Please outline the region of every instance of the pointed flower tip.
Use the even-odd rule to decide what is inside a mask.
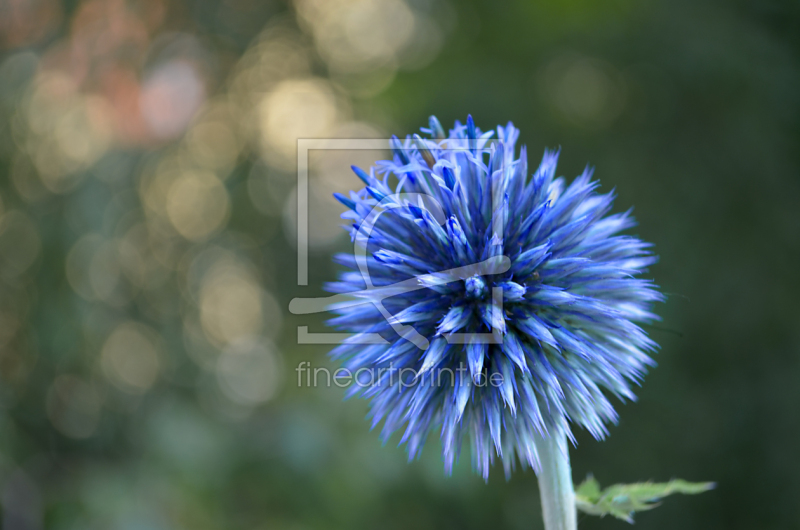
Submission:
[[[467,120],[467,135],[468,139],[473,140],[477,139],[477,133],[475,124],[472,115],[468,115]],[[474,146],[469,146],[472,147]]]
[[[372,179],[366,172],[357,166],[351,165],[352,171],[368,186],[373,185]]]
[[[431,135],[438,140],[442,140],[446,138],[446,135],[437,117],[433,115],[429,117],[429,127],[431,131]]]
[[[352,210],[356,211],[356,203],[351,199],[347,197],[340,193],[334,193],[333,196],[341,203]]]

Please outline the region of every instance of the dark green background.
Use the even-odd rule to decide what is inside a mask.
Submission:
[[[446,127],[470,112],[484,129],[513,120],[535,165],[545,147],[562,147],[559,173],[572,179],[590,162],[605,191],[617,188],[617,212],[634,205],[638,236],[655,243],[661,259],[651,273],[670,298],[657,309],[664,321],[648,331],[662,345],[636,403],[618,407],[622,420],[600,444],[581,431],[572,456],[576,480],[591,472],[603,483],[674,478],[717,481],[717,490],[700,496],[670,498],[657,510],[637,516],[638,529],[800,529],[796,506],[800,493],[800,301],[800,3],[786,1],[567,1],[557,2],[511,1],[451,1],[447,17],[454,25],[435,61],[418,71],[402,71],[383,94],[353,102],[354,117],[393,125],[400,136],[414,132],[435,113]],[[15,148],[6,134],[0,169],[4,207],[21,209],[35,221],[43,249],[23,283],[27,293],[14,355],[32,359],[22,382],[4,352],[0,416],[0,481],[8,485],[19,468],[39,492],[45,529],[260,529],[541,528],[535,474],[519,471],[507,482],[498,468],[486,485],[462,461],[452,478],[444,478],[435,434],[421,460],[407,465],[403,448],[382,446],[366,421],[363,402],[342,402],[342,390],[297,388],[293,369],[301,359],[325,365],[325,347],[296,345],[295,326],[306,322],[319,331],[321,316],[311,320],[287,315],[291,297],[313,295],[335,272],[326,253],[312,254],[311,288],[294,288],[294,248],[284,239],[279,217],[261,215],[250,206],[243,180],[254,160],[244,154],[228,184],[233,212],[228,229],[249,234],[260,243],[253,253],[269,257],[264,281],[287,314],[279,344],[284,358],[284,383],[279,395],[236,422],[199,405],[195,383],[202,376],[184,352],[179,318],[158,320],[133,308],[130,317],[147,320],[164,335],[172,369],[133,407],[105,406],[95,435],[75,441],[52,429],[45,411],[45,395],[55,375],[68,371],[95,378],[98,347],[83,339],[79,316],[91,303],[77,299],[64,277],[64,256],[77,237],[62,226],[68,208],[99,209],[107,198],[88,180],[70,192],[31,205],[17,195],[8,177]],[[238,28],[213,15],[228,4],[200,1],[176,3],[178,26],[202,36],[207,47],[220,52],[219,75],[241,54],[257,30],[292,8],[281,3],[247,11]],[[119,150],[130,161],[122,176],[135,184],[143,161],[164,147],[138,147]],[[625,522],[581,516],[580,528],[623,528]],[[31,47],[43,51],[65,30],[77,4],[67,1],[61,32]],[[18,102],[6,97],[3,120],[10,120]],[[602,71],[600,103],[592,80]],[[14,498],[5,485],[4,514]],[[589,107],[569,107],[576,97]]]

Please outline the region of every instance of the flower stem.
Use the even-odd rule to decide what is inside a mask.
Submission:
[[[549,437],[536,439],[536,447],[538,452],[541,468],[538,479],[545,530],[577,530],[577,519],[574,490],[571,473],[566,433],[555,431]]]

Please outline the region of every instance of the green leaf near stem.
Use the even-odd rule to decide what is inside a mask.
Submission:
[[[662,483],[647,482],[628,484],[618,484],[610,486],[601,491],[600,483],[590,474],[585,481],[576,488],[575,492],[577,508],[584,513],[600,516],[610,515],[633,524],[633,514],[638,511],[648,510],[658,506],[658,501],[664,497],[675,493],[688,494],[697,494],[715,488],[714,482],[691,483],[680,479],[676,479]]]

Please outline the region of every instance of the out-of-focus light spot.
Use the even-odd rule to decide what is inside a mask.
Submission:
[[[217,380],[221,390],[231,400],[242,405],[251,406],[257,405],[267,401],[275,395],[283,378],[282,369],[279,357],[274,347],[269,341],[255,338],[245,338],[233,343],[222,351],[217,363],[216,372]]]
[[[246,271],[247,276],[255,276],[255,270],[250,263],[240,261],[238,255],[233,250],[216,245],[208,245],[199,249],[195,255],[191,256],[190,261],[184,271],[185,291],[186,299],[192,303],[199,303],[201,298],[203,286],[211,279],[213,274],[228,268]]]
[[[103,69],[99,83],[102,88],[102,94],[107,99],[110,109],[110,117],[112,121],[115,134],[115,140],[122,145],[150,144],[150,134],[143,120],[139,103],[140,91],[138,72],[129,66],[114,65]]]
[[[236,71],[231,80],[229,93],[232,100],[243,113],[243,117],[247,117],[253,107],[258,104],[259,98],[281,81],[291,78],[307,78],[311,72],[311,62],[307,47],[295,30],[282,26],[273,26],[264,31],[257,42],[246,51],[236,66]]]
[[[156,382],[160,369],[160,358],[158,350],[158,336],[154,330],[139,323],[128,322],[119,325],[111,334],[106,341],[102,349],[101,360],[104,372],[111,382],[123,390],[133,393],[144,393]]]
[[[233,264],[213,268],[204,280],[200,296],[200,313],[202,326],[211,342],[220,345],[228,344],[242,337],[259,334],[264,328],[264,301],[272,298],[262,290],[257,280],[243,267]],[[279,310],[275,316],[279,318]]]
[[[96,161],[107,148],[110,138],[110,128],[105,118],[109,110],[104,100],[98,97],[88,97],[83,100],[82,104],[68,109],[58,119],[54,132],[57,144],[66,157],[79,164],[87,166]]]
[[[183,165],[175,153],[170,150],[154,161],[144,167],[140,180],[139,191],[142,202],[146,212],[151,219],[170,225],[166,206],[169,189],[183,171]]]
[[[308,243],[312,249],[323,250],[339,243],[347,235],[342,226],[348,223],[343,220],[339,223],[333,222],[347,209],[332,196],[336,192],[348,195],[350,190],[358,188],[361,184],[351,169],[352,164],[368,170],[377,160],[388,157],[387,151],[371,150],[317,150],[309,152],[310,176],[307,199],[308,223]],[[293,245],[297,239],[297,199],[296,190],[292,190],[290,197],[285,200],[282,215],[285,236]],[[375,128],[367,124],[355,122],[341,125],[333,132],[333,136],[345,138],[379,138],[383,135]]]
[[[153,136],[161,140],[173,139],[182,134],[205,99],[205,85],[195,67],[183,60],[173,60],[157,66],[145,79],[140,97],[140,106],[143,117]]]
[[[303,21],[311,27],[319,52],[333,70],[344,72],[362,71],[389,64],[396,63],[397,56],[410,40],[414,33],[415,14],[403,0],[298,0],[296,4]]]
[[[341,21],[341,28],[331,28],[333,38],[338,40],[340,36],[339,31],[343,30],[350,50],[333,48],[332,53],[351,51],[362,58],[383,60],[394,56],[407,42],[413,33],[414,15],[406,3],[400,0],[363,0],[355,2],[347,2],[342,18],[332,17]],[[336,58],[349,62],[342,54]]]
[[[230,206],[229,196],[225,187],[214,174],[202,171],[188,171],[182,173],[169,187],[166,206],[169,219],[176,230],[187,239],[196,241],[204,239],[221,228],[227,220]]]
[[[186,145],[194,161],[200,165],[214,171],[217,171],[219,175],[225,177],[233,167],[242,147],[240,140],[225,120],[206,119],[192,127],[187,136]]]
[[[34,134],[41,135],[45,134],[52,129],[55,120],[53,118],[59,114],[61,109],[75,103],[77,96],[77,84],[74,79],[63,73],[49,71],[38,75],[29,100],[27,116],[30,129]]]
[[[41,246],[39,234],[36,226],[26,214],[12,209],[0,218],[0,276],[8,279],[13,278],[23,273],[33,264],[40,252]]]
[[[89,438],[95,431],[99,420],[101,409],[101,400],[100,396],[91,384],[76,376],[63,374],[56,378],[48,391],[46,403],[47,415],[54,427],[65,436],[77,439]]]
[[[228,232],[217,239],[213,245],[199,246],[185,255],[182,264],[181,271],[185,280],[184,291],[187,301],[194,303],[200,302],[202,290],[215,275],[228,271],[232,271],[236,274],[242,274],[258,283],[265,265],[270,260],[264,261],[265,256],[259,256],[261,262],[257,268],[249,257],[256,257],[253,253],[258,251],[259,243],[254,239],[242,234]]]
[[[296,166],[297,138],[323,138],[329,135],[343,114],[340,103],[337,99],[329,83],[320,79],[306,79],[304,80],[287,80],[277,85],[274,90],[265,96],[259,105],[258,113],[264,151],[267,160],[280,168],[290,170]]]
[[[541,79],[545,96],[566,119],[577,125],[589,128],[600,128],[608,126],[621,113],[625,100],[625,85],[612,66],[595,59],[575,54],[564,54],[551,61],[544,70]]]
[[[52,192],[63,193],[72,190],[82,177],[82,170],[88,168],[106,152],[112,140],[112,126],[108,116],[110,111],[104,99],[94,96],[83,96],[78,93],[75,80],[66,75],[57,73],[47,73],[39,76],[26,106],[27,120],[26,148],[38,172],[43,184]]]

